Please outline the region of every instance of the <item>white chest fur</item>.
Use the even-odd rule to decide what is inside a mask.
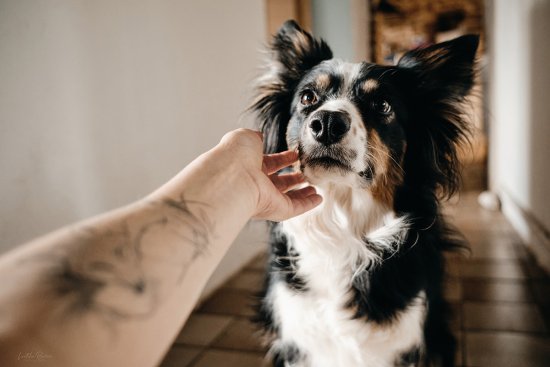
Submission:
[[[304,292],[295,292],[283,283],[275,284],[270,293],[275,320],[280,326],[280,338],[278,342],[295,344],[307,357],[294,366],[307,367],[359,367],[371,366],[375,367],[394,366],[397,357],[413,347],[421,345],[423,325],[426,310],[425,295],[421,292],[415,301],[390,324],[380,325],[364,319],[353,319],[353,311],[345,307],[351,296],[350,292],[353,276],[368,263],[379,261],[378,255],[365,246],[364,237],[379,246],[393,246],[400,236],[406,235],[406,218],[396,219],[392,212],[376,205],[368,194],[363,191],[359,197],[348,191],[349,199],[340,197],[334,200],[333,191],[330,196],[326,195],[323,205],[311,212],[283,223],[281,229],[289,239],[289,243],[300,255],[297,275],[305,280],[308,289]]]

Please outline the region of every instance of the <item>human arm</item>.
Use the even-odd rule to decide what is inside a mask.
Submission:
[[[308,210],[321,201],[310,187],[284,195],[280,193],[301,182],[301,176],[294,174],[281,177],[267,176],[297,159],[293,152],[262,159],[260,137],[247,129],[227,134],[216,147],[202,155],[166,184],[143,200],[128,206],[62,229],[28,243],[0,258],[0,308],[0,366],[28,365],[27,352],[41,357],[43,366],[151,366],[158,362],[191,311],[209,277],[239,232],[251,217],[281,220]]]

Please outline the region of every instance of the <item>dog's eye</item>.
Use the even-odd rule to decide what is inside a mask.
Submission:
[[[381,114],[387,115],[391,113],[392,112],[392,108],[390,104],[385,100],[379,100],[374,103],[374,107],[377,112]]]
[[[314,104],[317,102],[317,97],[314,92],[310,90],[307,90],[303,92],[301,96],[301,104],[307,106]]]

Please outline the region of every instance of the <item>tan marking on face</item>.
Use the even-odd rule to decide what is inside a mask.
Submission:
[[[315,82],[316,82],[317,89],[318,88],[327,90],[330,84],[330,78],[328,74],[322,74],[318,76]]]
[[[375,90],[379,87],[379,82],[373,79],[369,79],[362,83],[362,89],[367,93],[371,92]]]
[[[370,189],[374,198],[385,204],[389,207],[393,207],[394,192],[396,187],[403,182],[403,175],[401,157],[394,161],[388,148],[383,144],[379,135],[374,129],[368,129],[368,148],[370,159],[370,163],[374,169],[374,175],[373,182]]]
[[[356,136],[357,134],[357,126],[354,124],[352,127],[351,132],[353,136]]]

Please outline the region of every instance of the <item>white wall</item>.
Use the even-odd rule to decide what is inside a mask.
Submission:
[[[328,43],[332,50],[335,58],[339,58],[345,60],[355,62],[364,61],[369,59],[369,33],[370,29],[369,24],[369,7],[368,0],[341,0],[337,1],[329,0],[312,0],[312,25],[314,36],[323,38]]]
[[[312,25],[314,36],[323,38],[329,45],[333,51],[334,57],[353,62],[370,61],[370,10],[369,0],[341,0],[337,1],[325,0],[312,0]]]
[[[226,131],[251,123],[240,115],[249,102],[250,85],[257,72],[265,29],[263,2],[255,0],[187,0],[183,1],[155,0],[1,0],[0,8],[0,252],[38,235],[63,225],[130,202],[145,195],[168,179],[200,153],[214,145]],[[258,250],[256,238],[244,234],[239,245],[229,255],[216,279],[222,279]]]
[[[511,219],[512,223],[536,253],[541,263],[550,269],[550,239],[548,235],[550,228],[550,70],[548,65],[550,58],[550,0],[496,0],[490,2],[488,31],[491,56],[490,104],[490,186],[502,196],[504,203],[504,212]]]
[[[351,0],[341,0],[337,1],[329,0],[312,0],[312,25],[314,36],[321,37],[327,41],[333,52],[334,57],[352,61],[354,56],[352,37],[351,16],[352,18],[351,5]]]

